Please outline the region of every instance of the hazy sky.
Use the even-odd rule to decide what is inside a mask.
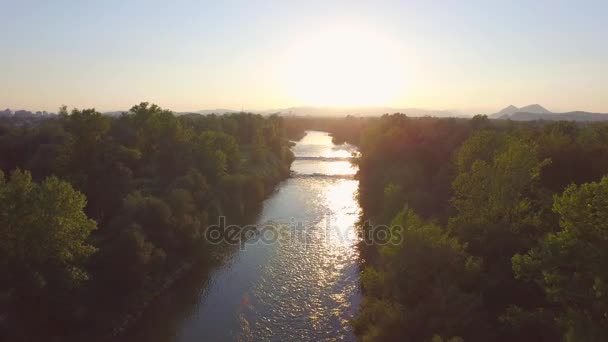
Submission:
[[[275,1],[63,0],[0,0],[0,107],[55,111],[61,103],[73,107],[94,107],[101,111],[127,109],[140,101],[149,101],[177,111],[196,110],[206,108],[262,109],[304,105],[379,105],[491,112],[511,104],[521,106],[537,102],[554,111],[581,110],[608,112],[608,1],[562,1],[558,0],[514,1]]]

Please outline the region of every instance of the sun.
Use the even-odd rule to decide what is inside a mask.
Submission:
[[[358,106],[387,105],[393,102],[404,91],[403,54],[396,43],[372,30],[365,30],[349,27],[340,27],[324,31],[299,41],[286,58],[287,91],[297,102],[320,106]]]

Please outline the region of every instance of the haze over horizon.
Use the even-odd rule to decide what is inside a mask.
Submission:
[[[0,19],[4,28],[0,33],[4,51],[0,58],[0,108],[56,111],[61,104],[81,108],[94,107],[101,111],[125,110],[144,100],[180,112],[219,108],[262,110],[299,106],[334,107],[406,107],[479,113],[494,113],[509,105],[522,106],[538,103],[555,112],[582,110],[594,112],[608,112],[605,88],[608,80],[608,23],[605,19],[608,3],[604,1],[538,1],[531,3],[524,1],[413,2],[315,1],[296,3],[281,1],[103,1],[0,1]]]

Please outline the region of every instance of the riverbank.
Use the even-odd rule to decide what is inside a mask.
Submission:
[[[205,270],[202,274],[205,279],[215,268],[222,265],[239,246],[223,243],[218,245],[206,245],[212,249],[209,255],[200,255],[189,258],[181,263],[165,276],[161,277],[154,283],[144,289],[136,296],[137,300],[130,306],[112,326],[111,332],[107,334],[104,340],[129,339],[129,329],[138,324],[140,319],[159,297],[164,296],[173,289],[175,285],[189,275],[196,268]],[[232,222],[245,225],[253,223],[256,217],[260,212],[263,202],[276,191],[278,185],[287,179],[290,175],[278,161],[262,168],[251,172],[261,179],[264,185],[263,189],[263,199],[250,208],[242,209],[240,218]],[[290,165],[294,158],[288,158]]]
[[[229,254],[234,252],[234,246],[222,246],[225,248],[217,248],[215,252],[211,254],[211,259],[198,258],[183,262],[184,263],[155,286],[153,291],[147,294],[143,294],[141,300],[132,308],[126,311],[117,322],[111,332],[103,339],[108,340],[120,340],[129,341],[129,330],[136,326],[149,308],[154,305],[159,298],[166,296],[168,292],[174,289],[176,285],[191,273],[196,268],[206,270],[202,273],[206,276],[225,261],[229,256]]]
[[[227,255],[226,259],[211,270],[194,268],[173,285],[172,289],[157,299],[134,326],[124,335],[129,342],[144,342],[238,340],[355,340],[349,323],[360,303],[357,240],[355,225],[359,211],[356,200],[357,182],[351,176],[357,171],[341,158],[351,152],[342,146],[332,144],[330,136],[322,132],[308,132],[306,136],[292,148],[297,157],[320,156],[328,157],[324,159],[304,158],[291,166],[294,174],[305,175],[314,170],[342,177],[308,176],[290,178],[280,184],[266,201],[254,224],[271,228],[277,232],[287,229],[295,229],[304,240],[251,243]]]
[[[141,103],[119,116],[106,116],[92,109],[67,111],[32,124],[17,125],[0,118],[0,139],[5,142],[0,148],[0,169],[7,177],[3,200],[16,205],[1,205],[0,217],[11,218],[8,234],[23,242],[6,245],[2,252],[4,279],[0,293],[0,339],[15,341],[47,340],[78,341],[96,336],[108,336],[125,329],[126,323],[134,320],[148,303],[190,268],[198,256],[212,260],[212,248],[204,242],[207,227],[216,224],[221,216],[231,218],[231,224],[256,212],[267,195],[287,176],[293,159],[280,117],[241,113],[218,116],[178,115],[148,103]],[[41,187],[46,199],[31,190]],[[32,195],[35,200],[19,201]]]

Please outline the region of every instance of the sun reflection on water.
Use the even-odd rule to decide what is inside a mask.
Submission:
[[[335,247],[341,246],[351,248],[356,241],[357,236],[355,230],[355,225],[359,215],[359,207],[355,199],[355,195],[358,187],[358,182],[353,180],[341,180],[335,182],[326,188],[325,193],[328,208],[331,208],[331,215],[328,217],[329,223],[327,227],[329,230],[329,237],[328,241]]]
[[[300,157],[322,157],[328,160],[317,160],[313,158],[295,160],[291,168],[296,175],[307,175],[311,177],[291,178],[277,195],[267,202],[268,215],[261,215],[265,218],[285,222],[279,228],[303,233],[305,240],[288,238],[273,246],[274,250],[271,260],[261,267],[261,279],[252,291],[251,308],[246,315],[248,323],[241,326],[242,337],[250,336],[246,331],[249,326],[257,339],[296,340],[354,340],[349,321],[357,308],[360,297],[358,277],[357,235],[355,226],[360,210],[355,197],[359,185],[356,180],[340,176],[353,176],[358,169],[349,162],[340,158],[351,157],[352,150],[347,146],[337,146],[332,144],[330,135],[323,132],[308,132],[305,138],[296,144],[293,152]]]
[[[355,166],[350,161],[327,161],[305,160],[295,160],[292,165],[292,169],[296,175],[314,175],[337,176],[341,175],[344,176],[352,176],[356,174],[357,170]]]
[[[356,148],[349,144],[334,145],[332,142],[332,137],[326,132],[308,131],[306,136],[295,145],[292,149],[296,157],[311,157],[334,158],[350,158],[352,154],[357,152]]]
[[[267,199],[256,223],[257,227],[269,225],[288,235],[275,243],[252,243],[236,253],[210,276],[208,282],[188,311],[174,328],[170,326],[171,336],[165,339],[179,342],[227,340],[275,340],[284,341],[355,340],[349,320],[353,317],[361,300],[359,284],[359,265],[355,224],[360,211],[355,197],[359,182],[350,178],[358,170],[346,160],[322,160],[310,158],[297,160],[292,164],[292,171],[305,177],[294,176],[283,183],[271,197]],[[308,132],[305,138],[293,147],[296,156],[305,157],[342,158],[351,156],[352,148],[346,145],[334,146],[329,135],[323,132]],[[152,328],[165,325],[165,312],[161,309],[158,316],[161,320],[147,325]],[[293,230],[304,233],[305,240],[292,240],[289,235]]]

